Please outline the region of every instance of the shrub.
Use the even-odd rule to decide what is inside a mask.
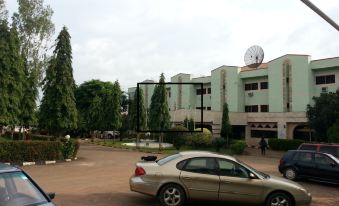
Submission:
[[[80,147],[80,143],[79,140],[72,140],[74,145],[74,150],[72,156],[73,158],[77,157],[77,154]]]
[[[222,147],[226,146],[226,140],[224,138],[220,137],[216,137],[212,139],[212,144],[215,148],[217,153],[218,152],[219,152]]]
[[[230,146],[230,149],[233,155],[234,154],[243,154],[244,151],[247,146],[245,142],[245,141],[240,140],[236,140],[235,142],[234,140]]]
[[[187,144],[196,148],[207,147],[211,146],[212,142],[212,134],[208,129],[204,128],[203,127],[203,132],[198,132],[194,133],[190,136],[186,138],[186,144]],[[201,131],[201,128],[198,128],[193,131]]]
[[[80,147],[80,142],[78,140],[74,139],[70,139],[68,140],[64,138],[62,138],[60,139],[62,143],[62,147],[61,151],[64,159],[67,159],[76,157],[78,150]]]
[[[304,141],[296,139],[269,139],[268,142],[270,148],[274,150],[277,150],[284,151],[297,149]]]
[[[165,138],[164,136],[164,141],[167,142],[172,143],[174,147],[178,150],[180,150],[181,146],[183,146],[185,143],[186,132],[189,131],[186,127],[180,126],[176,126],[174,127],[169,129],[170,132],[166,133]]]
[[[61,142],[57,141],[0,141],[0,161],[5,162],[13,162],[34,161],[57,160],[63,159],[61,154],[62,146]]]
[[[54,136],[44,135],[30,134],[32,135],[27,135],[27,139],[33,140],[36,141],[56,141],[58,138]]]

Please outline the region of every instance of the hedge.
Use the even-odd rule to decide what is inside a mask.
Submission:
[[[273,150],[275,150],[284,151],[297,149],[304,141],[296,139],[269,139],[268,141],[269,147]]]
[[[59,141],[0,141],[0,162],[15,162],[17,163],[27,161],[27,162],[55,160],[61,160],[69,158],[73,158],[76,157],[80,145],[79,141],[75,140],[67,141],[63,141],[65,142]]]
[[[55,142],[49,141],[0,141],[0,161],[5,162],[15,162],[34,161],[57,160],[59,160],[63,158],[61,153],[62,149],[62,143],[58,141],[53,141]]]
[[[234,154],[243,154],[244,151],[247,146],[245,142],[246,141],[239,140],[235,140],[231,143],[230,147],[231,153]]]

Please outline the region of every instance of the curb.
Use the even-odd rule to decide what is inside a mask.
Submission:
[[[28,162],[14,163],[8,163],[10,162],[3,163],[7,165],[18,166],[16,165],[24,166],[41,165],[47,165],[59,163],[65,162],[69,162],[74,161],[78,159],[77,157],[76,157],[72,159],[58,160],[59,161],[54,160],[44,161]]]

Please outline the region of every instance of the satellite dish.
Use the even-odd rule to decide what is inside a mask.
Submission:
[[[245,54],[244,59],[246,66],[250,67],[251,68],[258,68],[259,66],[263,61],[264,57],[264,53],[263,49],[259,46],[258,45],[254,45],[247,49],[247,50]]]

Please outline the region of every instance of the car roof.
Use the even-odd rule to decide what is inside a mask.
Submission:
[[[184,152],[180,152],[179,154],[186,157],[212,157],[221,158],[225,158],[235,161],[237,161],[237,159],[233,157],[228,155],[224,155],[211,152],[205,151],[182,151]]]
[[[20,171],[22,170],[16,167],[1,163],[0,164],[0,175],[1,173],[14,172]]]

